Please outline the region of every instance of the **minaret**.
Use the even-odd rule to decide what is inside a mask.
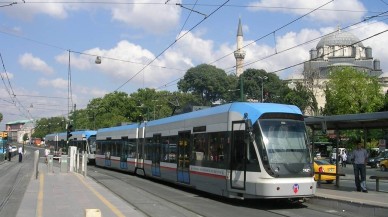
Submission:
[[[240,17],[239,21],[237,33],[237,50],[233,52],[236,60],[236,76],[239,77],[243,72],[243,68],[244,60],[246,52],[243,49],[242,51],[243,43],[243,35],[241,23],[241,19]]]

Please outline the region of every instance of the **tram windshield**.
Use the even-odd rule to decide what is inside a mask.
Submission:
[[[266,169],[270,174],[278,176],[286,176],[298,174],[303,176],[311,174],[311,159],[308,147],[308,143],[305,126],[303,121],[297,120],[264,119],[259,122],[262,133],[255,133],[256,137],[256,144],[261,144],[259,146],[260,154]],[[256,130],[259,130],[256,124]]]

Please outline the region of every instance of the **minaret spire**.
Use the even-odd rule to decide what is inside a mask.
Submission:
[[[246,54],[244,50],[242,49],[243,45],[243,35],[241,22],[241,18],[239,18],[239,22],[237,32],[237,50],[233,52],[236,60],[236,76],[238,76],[238,77],[243,73],[243,69],[245,54]]]

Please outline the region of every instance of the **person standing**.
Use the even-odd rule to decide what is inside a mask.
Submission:
[[[361,191],[366,193],[368,192],[366,186],[366,167],[368,156],[368,155],[367,151],[363,148],[362,149],[362,144],[360,141],[357,145],[357,150],[356,148],[353,152],[353,163],[355,179],[355,183],[356,187],[359,192]]]
[[[19,159],[19,163],[23,162],[22,161],[23,154],[23,150],[21,146],[18,148]]]
[[[12,148],[11,144],[8,144],[8,161],[11,161],[12,153]]]
[[[342,167],[346,167],[347,157],[346,151],[344,150],[341,156],[342,160]]]

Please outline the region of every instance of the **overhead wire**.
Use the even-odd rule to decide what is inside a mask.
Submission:
[[[301,65],[308,62],[312,60],[314,60],[318,59],[318,57],[310,60],[305,61],[286,67],[273,71],[269,72],[270,73],[274,73],[285,70],[291,68],[295,67],[296,66]],[[364,41],[370,39],[386,32],[388,32],[388,29],[385,30],[380,32],[379,32],[368,37],[353,43],[349,46],[352,46]],[[336,49],[331,52],[329,52],[325,55],[324,56],[335,53],[336,52],[343,49],[344,48],[340,48]]]
[[[4,74],[0,73],[0,75],[6,90],[11,100],[13,105],[27,118],[33,119],[31,118],[33,118],[29,111],[25,108],[23,104],[19,101],[14,92],[12,85],[8,76],[8,73],[6,69],[4,61],[0,52],[0,58],[4,72],[5,76],[2,75]],[[4,77],[5,77],[8,82],[8,84],[5,82]],[[24,109],[24,111],[21,110]]]
[[[293,20],[279,27],[267,34],[258,38],[251,42],[243,46],[241,49],[245,48],[253,44],[258,41],[263,39],[270,35],[275,33],[275,32],[280,30],[303,18],[312,13],[325,6],[334,1],[335,0],[331,0],[323,4],[309,12],[300,16]],[[210,65],[215,63],[234,53],[235,49],[234,51],[223,56],[207,64],[209,64]],[[159,87],[163,87],[165,85],[163,85]],[[180,77],[183,78],[184,76]],[[167,84],[170,83],[169,81]]]
[[[243,64],[244,67],[251,65],[255,63],[269,58],[280,54],[293,49],[310,43],[324,37],[333,33],[337,31],[335,29],[335,31],[328,33],[313,39],[307,41],[302,43],[288,48],[281,51],[278,51],[275,46],[275,51],[274,53],[261,58],[260,59]],[[255,42],[275,33],[277,31],[300,19],[300,16],[292,21],[263,36],[244,46],[242,47],[244,48],[251,45]],[[378,14],[377,15],[371,16],[353,24],[349,25],[341,29],[347,29],[372,19],[388,13],[388,11],[385,11]],[[157,89],[163,89],[164,87],[168,87],[172,83],[175,81],[182,79],[184,76],[181,77],[176,79],[158,87]],[[210,65],[232,54],[233,54],[234,50],[233,52],[227,54],[220,58],[219,58],[215,61],[208,63]],[[223,70],[228,71],[227,74],[231,73],[230,72],[229,69],[233,69],[237,66],[234,65]],[[301,16],[302,17],[306,16],[306,14]],[[316,11],[317,7],[314,11]],[[311,12],[307,13],[310,14]],[[326,2],[325,5],[327,4]],[[296,64],[299,65],[301,64]]]
[[[148,65],[149,65],[157,59],[166,51],[170,48],[182,38],[187,34],[190,32],[203,22],[209,17],[211,16],[221,8],[222,8],[222,6],[228,2],[230,1],[228,0],[227,0],[220,6],[213,11],[207,16],[205,17],[195,25],[179,37],[173,42],[163,50],[152,60],[149,63],[136,73],[130,78],[116,89],[115,91],[119,90],[120,89],[125,85],[148,67]]]

